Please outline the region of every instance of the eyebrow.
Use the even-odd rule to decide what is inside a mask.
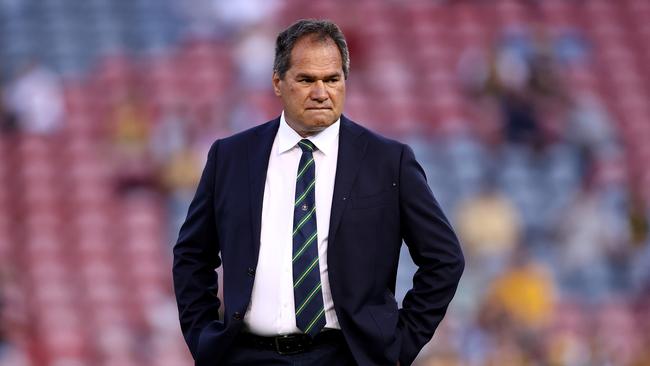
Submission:
[[[318,79],[319,78],[315,75],[304,73],[300,73],[296,75],[296,78],[316,79]],[[329,74],[324,76],[323,78],[324,80],[336,78],[340,78],[341,77],[341,73],[339,72],[340,73]]]

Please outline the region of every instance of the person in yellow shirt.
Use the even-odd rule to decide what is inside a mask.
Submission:
[[[548,324],[553,312],[555,293],[553,281],[547,269],[526,257],[520,250],[514,256],[511,266],[502,274],[495,279],[489,289],[486,298],[486,304],[493,306],[495,310],[519,327],[533,331],[539,330]]]

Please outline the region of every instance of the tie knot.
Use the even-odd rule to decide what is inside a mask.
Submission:
[[[303,152],[311,152],[315,150],[316,149],[315,146],[310,140],[306,139],[303,139],[298,142],[298,144]]]

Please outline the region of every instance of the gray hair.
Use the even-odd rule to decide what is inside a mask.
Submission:
[[[349,52],[345,38],[339,27],[334,23],[327,20],[307,19],[303,19],[294,23],[279,34],[276,40],[275,56],[273,69],[282,80],[290,67],[290,58],[292,50],[298,40],[304,36],[313,35],[319,41],[326,41],[328,38],[334,41],[340,52],[342,60],[342,66],[345,79],[347,79],[349,72]]]

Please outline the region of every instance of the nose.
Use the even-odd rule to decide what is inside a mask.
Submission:
[[[311,99],[320,102],[322,102],[328,99],[328,95],[324,84],[322,80],[317,80],[313,85],[311,89],[310,94]]]

